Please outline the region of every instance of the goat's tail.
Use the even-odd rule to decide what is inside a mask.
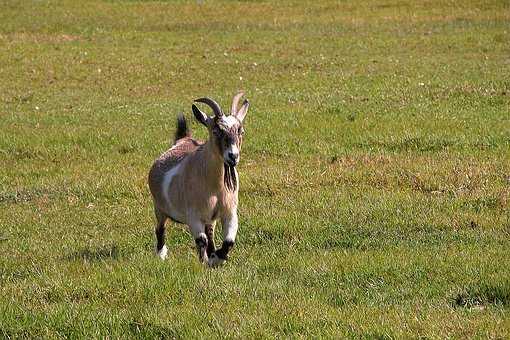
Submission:
[[[191,136],[191,133],[189,129],[185,118],[183,114],[182,113],[178,115],[177,120],[177,128],[175,134],[175,142],[180,139]]]

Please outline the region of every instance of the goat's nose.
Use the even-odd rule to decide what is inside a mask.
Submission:
[[[229,151],[228,156],[233,162],[237,163],[239,156],[239,154],[237,153],[230,152]]]

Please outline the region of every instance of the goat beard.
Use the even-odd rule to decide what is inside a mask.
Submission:
[[[234,191],[237,187],[237,181],[235,173],[235,166],[234,166],[224,163],[224,183],[226,188],[230,191]]]

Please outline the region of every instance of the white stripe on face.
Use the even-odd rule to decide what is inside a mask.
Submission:
[[[225,126],[229,129],[233,127],[233,126],[239,122],[234,116],[230,115],[231,116],[224,116],[222,120],[223,120]]]
[[[233,159],[231,160],[235,161],[235,165],[236,164],[239,162],[240,158],[240,154],[238,146],[235,144],[231,144],[233,145],[229,145],[225,150],[223,156],[225,160],[231,159],[231,154],[233,157]]]
[[[239,161],[239,156],[240,152],[238,144],[237,146],[239,136],[236,136],[236,138],[232,140],[232,144],[228,145],[223,145],[223,157],[225,161],[232,165],[236,165]],[[234,130],[236,126],[240,126],[239,120],[235,116],[232,115],[228,116],[223,116],[217,123],[222,130],[226,133],[231,134],[235,134],[237,133],[231,130]],[[220,141],[223,143],[225,141]]]

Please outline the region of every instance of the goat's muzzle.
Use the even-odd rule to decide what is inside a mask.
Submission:
[[[235,153],[229,152],[225,160],[225,163],[227,163],[227,165],[234,167],[239,163],[239,157],[240,159],[238,152],[237,154]]]

